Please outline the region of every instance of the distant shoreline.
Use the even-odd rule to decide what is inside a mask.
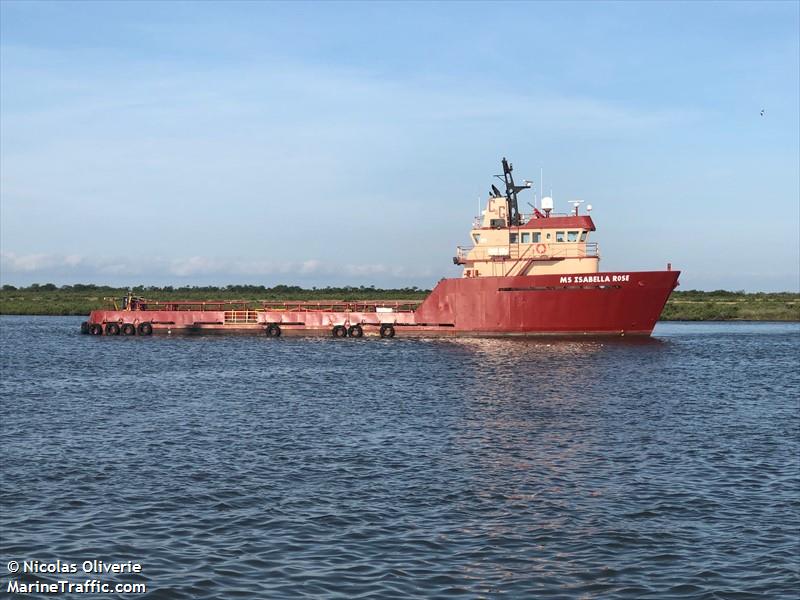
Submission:
[[[661,321],[757,321],[800,322],[800,293],[787,292],[769,293],[761,292],[749,293],[720,290],[709,292],[690,290],[673,292],[661,316]],[[243,286],[211,287],[134,287],[132,293],[154,300],[170,301],[187,300],[235,300],[256,303],[263,301],[331,300],[399,300],[422,301],[431,291],[417,288],[383,289],[372,287],[335,287],[304,289],[297,286],[279,285],[271,288],[247,285]],[[123,298],[128,289],[81,284],[58,287],[51,284],[35,285],[24,288],[17,288],[7,285],[0,290],[0,315],[53,316],[87,316],[91,310],[102,308],[107,305],[103,298]]]

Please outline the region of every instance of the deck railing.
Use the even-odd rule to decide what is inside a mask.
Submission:
[[[274,302],[264,301],[261,309],[271,311],[304,312],[313,311],[346,312],[413,312],[420,305],[422,301],[403,300],[393,301],[379,300],[375,301],[371,300],[345,301],[337,300],[321,300],[317,301],[290,301]]]
[[[353,312],[412,312],[421,304],[422,300],[359,300],[355,301],[341,300],[285,301],[262,300],[258,301],[239,300],[177,301],[155,301],[138,298],[131,310],[158,311],[224,311],[226,322],[247,323],[257,322],[257,312],[270,311],[303,312],[308,311]]]
[[[537,260],[546,260],[570,258],[578,258],[599,257],[599,245],[595,242],[580,243],[568,242],[561,242],[549,243],[542,242],[533,244],[486,245],[476,246],[459,246],[456,250],[456,262],[463,265],[467,259],[479,261],[516,260],[521,258]]]
[[[258,312],[254,310],[232,310],[224,312],[224,323],[234,323],[238,324],[247,323],[257,323]]]

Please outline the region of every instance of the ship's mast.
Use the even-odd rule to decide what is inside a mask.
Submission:
[[[508,226],[517,226],[521,225],[521,219],[518,206],[517,192],[530,188],[530,185],[517,186],[514,182],[512,174],[513,169],[513,165],[507,161],[505,157],[502,159],[503,173],[503,178],[506,187],[507,213],[507,222]],[[500,178],[499,174],[497,177]]]

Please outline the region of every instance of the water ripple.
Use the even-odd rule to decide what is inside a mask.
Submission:
[[[641,340],[397,340],[270,339],[255,337],[95,338],[76,334],[79,319],[0,317],[1,375],[0,557],[4,560],[140,561],[144,573],[118,578],[148,584],[147,598],[621,598],[795,598],[800,585],[800,405],[799,326],[774,324],[658,325],[655,339]],[[25,575],[19,581],[52,581],[56,575]]]

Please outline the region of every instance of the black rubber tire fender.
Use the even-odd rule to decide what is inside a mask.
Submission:
[[[383,324],[380,328],[380,338],[391,338],[395,337],[395,329],[393,325]]]
[[[333,327],[332,332],[333,337],[338,338],[343,338],[347,336],[347,329],[342,325],[337,325]]]
[[[153,330],[152,324],[147,322],[139,323],[137,330],[139,335],[147,336],[152,334]]]
[[[280,337],[282,333],[281,329],[279,325],[273,323],[267,326],[265,330],[267,337],[276,337],[274,338]]]
[[[90,334],[94,336],[101,336],[103,333],[103,329],[102,325],[98,324],[93,324],[89,325],[89,334]]]
[[[350,326],[347,332],[349,337],[354,338],[359,338],[363,337],[363,329],[360,324],[355,324]]]
[[[89,323],[87,322],[82,322],[80,328],[81,334],[89,334]]]
[[[136,332],[136,327],[130,323],[126,323],[122,325],[121,331],[122,335],[127,336],[133,336]]]
[[[120,326],[116,323],[107,323],[105,328],[105,332],[107,336],[114,336],[119,335],[120,331]]]

